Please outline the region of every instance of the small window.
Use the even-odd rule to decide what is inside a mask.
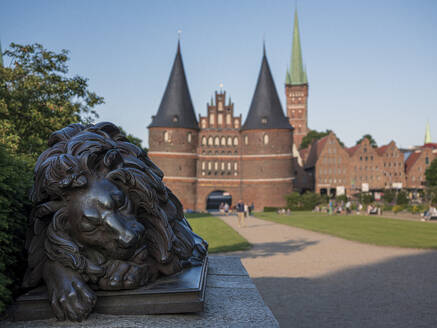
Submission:
[[[268,134],[264,134],[263,139],[264,146],[265,144],[266,146],[269,142],[269,138]]]
[[[426,157],[425,160],[425,164],[429,164],[429,157]]]
[[[205,130],[207,123],[205,119],[203,120],[202,121],[202,128],[204,128]]]
[[[212,163],[210,162],[208,162],[208,170],[211,170],[212,166]]]
[[[169,136],[168,131],[164,131],[163,136],[165,142],[169,142]]]
[[[248,145],[248,138],[247,134],[244,138],[244,141],[245,145]]]
[[[221,137],[221,145],[224,146],[226,145],[226,139],[223,135],[223,137]]]
[[[187,138],[188,143],[191,143],[192,139],[192,134],[193,133],[189,132],[188,131]]]
[[[228,162],[227,165],[227,169],[230,170],[231,170],[231,162]]]
[[[219,146],[220,145],[220,141],[219,137],[215,137],[215,138],[214,142],[215,146]]]
[[[227,140],[227,144],[228,146],[232,146],[232,137],[228,137]]]
[[[215,121],[215,117],[214,114],[210,114],[210,118],[209,121],[210,125],[214,125]]]
[[[226,117],[226,123],[227,125],[231,125],[231,114],[227,114]]]
[[[208,145],[212,146],[213,144],[213,137],[210,136],[208,139]]]
[[[214,169],[217,170],[218,170],[218,162],[215,162],[214,165]]]
[[[205,170],[206,166],[206,163],[204,162],[202,162],[201,166],[202,170]]]
[[[222,114],[218,114],[218,124],[221,125],[223,124],[223,115]]]
[[[234,146],[237,146],[238,144],[238,137],[234,137]]]
[[[235,171],[238,170],[238,163],[236,162],[234,162],[234,169]]]
[[[240,120],[236,119],[234,121],[234,128],[238,129],[239,127],[239,121]]]
[[[261,119],[261,123],[264,125],[265,125],[269,122],[268,121],[267,117],[262,117]]]
[[[178,115],[174,115],[172,119],[173,122],[175,123],[179,122],[179,118]]]
[[[201,144],[203,145],[206,145],[206,141],[207,143],[206,138],[205,136],[203,137],[202,138]]]

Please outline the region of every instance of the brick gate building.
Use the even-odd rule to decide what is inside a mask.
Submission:
[[[205,210],[208,197],[213,191],[223,191],[231,195],[234,203],[241,199],[246,203],[254,203],[256,210],[261,210],[266,206],[280,207],[285,205],[285,195],[292,191],[293,173],[292,155],[293,141],[293,129],[283,112],[264,49],[261,66],[255,90],[246,120],[242,123],[242,116],[234,116],[234,105],[223,90],[215,93],[215,97],[207,107],[206,117],[199,115],[199,122],[196,118],[185,74],[179,43],[176,55],[167,86],[158,111],[149,127],[149,156],[164,172],[165,176],[164,180],[181,200],[185,208],[200,211]]]

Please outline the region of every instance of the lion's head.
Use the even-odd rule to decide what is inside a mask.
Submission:
[[[207,244],[199,237],[193,233],[184,217],[181,204],[162,181],[163,173],[150,160],[142,149],[130,143],[115,125],[105,122],[94,125],[73,124],[52,134],[49,140],[50,148],[41,154],[35,166],[35,181],[31,196],[34,206],[30,221],[27,243],[29,255],[29,265],[25,277],[24,286],[35,286],[40,282],[44,263],[49,259],[77,272],[86,278],[95,281],[105,273],[105,265],[112,261],[128,261],[139,264],[155,262],[161,273],[170,274],[181,269],[186,264],[201,259],[206,253]]]

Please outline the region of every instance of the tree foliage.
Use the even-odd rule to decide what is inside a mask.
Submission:
[[[11,67],[0,67],[0,142],[4,144],[10,149],[20,154],[27,154],[34,158],[46,148],[47,139],[51,133],[69,124],[77,122],[88,123],[98,116],[93,107],[103,103],[103,98],[88,90],[87,79],[79,76],[69,76],[67,63],[69,59],[67,50],[63,50],[59,53],[47,50],[40,44],[22,45],[11,43],[10,48],[4,52],[11,60]]]
[[[26,262],[25,258],[24,245],[27,217],[30,210],[30,202],[28,198],[28,193],[32,183],[32,169],[30,164],[26,161],[8,152],[6,148],[0,144],[0,313],[5,309],[5,305],[10,301],[13,292],[17,290],[25,268]]]
[[[320,139],[326,136],[333,131],[328,129],[329,130],[323,131],[310,130],[307,135],[303,138],[300,147],[300,149],[305,149],[315,141]],[[337,140],[342,147],[344,147],[344,143],[337,137]]]
[[[377,144],[374,138],[369,134],[366,134],[358,140],[357,141],[356,143],[357,145],[362,142],[365,138],[369,140],[369,145],[370,143],[371,147],[376,148],[377,146]]]
[[[432,186],[437,186],[437,158],[435,158],[431,163],[431,165],[426,169],[425,174],[427,186],[434,187]]]
[[[297,192],[294,192],[286,196],[287,206],[288,209],[300,211],[301,210],[312,210],[318,205],[321,203],[321,197],[319,194],[307,191],[303,194],[302,195]]]

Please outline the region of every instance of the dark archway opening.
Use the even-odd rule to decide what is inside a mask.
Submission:
[[[221,203],[227,203],[231,208],[232,204],[232,196],[227,192],[219,190],[211,192],[208,196],[207,201],[206,211],[218,211]]]

